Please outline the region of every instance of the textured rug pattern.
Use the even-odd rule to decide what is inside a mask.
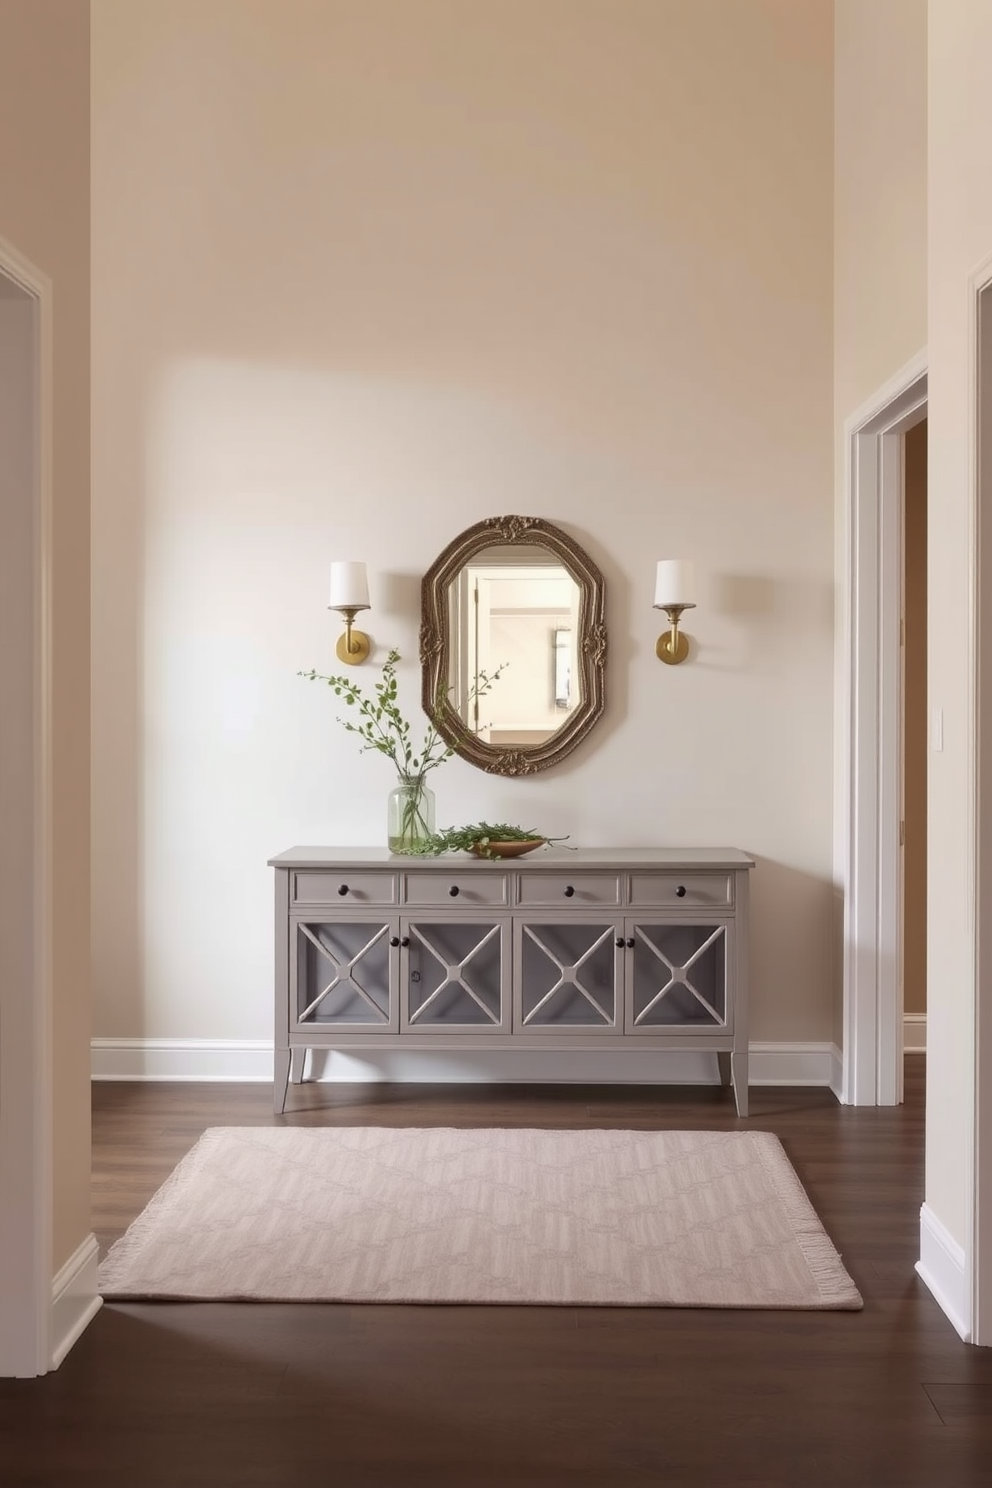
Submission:
[[[818,1308],[859,1308],[862,1302],[776,1137],[767,1133],[414,1129],[410,1128],[215,1128],[208,1130],[109,1253],[100,1270],[100,1289],[107,1299],[260,1300]]]

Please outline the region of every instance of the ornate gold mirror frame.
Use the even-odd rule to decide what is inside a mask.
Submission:
[[[585,552],[559,528],[540,518],[512,515],[486,519],[465,530],[446,547],[423,577],[420,645],[423,684],[422,699],[425,712],[457,754],[486,772],[508,776],[528,775],[559,763],[585,738],[604,710],[607,637],[605,622],[605,587],[602,574]],[[567,720],[543,742],[505,747],[477,737],[458,714],[450,701],[452,664],[451,587],[464,567],[495,546],[517,546],[531,550],[540,546],[558,561],[580,590],[575,660],[579,676],[579,700]]]

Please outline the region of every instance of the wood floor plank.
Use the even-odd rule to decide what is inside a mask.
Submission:
[[[988,1444],[992,1449],[992,1381],[982,1382],[926,1383],[924,1388],[944,1424],[950,1426],[959,1425],[976,1426],[984,1431]]]
[[[726,1310],[265,1304],[119,1304],[105,1306],[56,1373],[38,1381],[0,1381],[0,1483],[5,1488],[267,1488],[505,1488],[973,1488],[992,1488],[992,1356],[962,1344],[914,1271],[923,1188],[924,1060],[907,1060],[906,1105],[894,1110],[840,1108],[825,1090],[754,1089],[749,1128],[777,1133],[866,1302],[862,1313],[752,1312]],[[104,1247],[123,1230],[204,1129],[216,1125],[394,1125],[733,1130],[740,1128],[729,1093],[718,1089],[497,1086],[293,1086],[286,1118],[273,1117],[268,1085],[95,1085],[93,1226]]]

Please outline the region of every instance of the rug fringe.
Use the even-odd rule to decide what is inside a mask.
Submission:
[[[856,1286],[843,1267],[842,1258],[825,1231],[778,1137],[771,1133],[755,1132],[749,1134],[755,1141],[764,1168],[794,1229],[795,1236],[822,1301],[833,1308],[856,1310],[863,1308],[863,1300]]]

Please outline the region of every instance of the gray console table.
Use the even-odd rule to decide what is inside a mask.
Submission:
[[[638,1047],[716,1052],[724,1084],[732,1079],[738,1115],[748,1115],[747,985],[748,875],[754,861],[738,849],[540,850],[523,858],[490,862],[459,855],[425,859],[393,856],[385,849],[294,847],[274,857],[276,924],[274,1107],[283,1112],[290,1078],[301,1080],[306,1049],[369,1050],[379,1048],[603,1050]]]

